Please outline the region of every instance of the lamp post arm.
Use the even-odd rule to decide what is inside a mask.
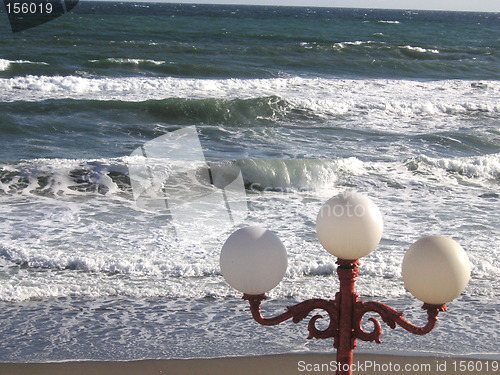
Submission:
[[[355,306],[353,324],[355,337],[365,341],[374,341],[381,344],[380,338],[382,331],[381,323],[374,317],[367,319],[372,322],[374,326],[373,331],[369,332],[365,331],[362,327],[362,320],[364,315],[369,312],[375,312],[379,314],[382,319],[390,328],[394,329],[398,325],[410,333],[420,335],[424,335],[430,332],[435,326],[438,318],[437,317],[440,311],[447,311],[446,305],[438,305],[424,304],[422,308],[427,310],[427,323],[423,326],[417,326],[411,323],[403,317],[403,313],[396,310],[382,303],[376,302],[364,302],[358,301]]]
[[[326,311],[329,317],[329,324],[327,328],[323,330],[317,329],[315,322],[323,316],[318,314],[313,316],[308,323],[309,334],[308,339],[315,338],[326,338],[338,336],[338,307],[335,301],[331,301],[322,299],[310,299],[292,306],[287,306],[287,311],[273,318],[265,318],[261,315],[260,306],[262,301],[267,298],[264,294],[258,295],[250,295],[244,294],[243,299],[248,300],[250,305],[252,316],[260,325],[270,326],[277,325],[291,318],[294,323],[299,323],[307,317],[311,311],[318,309]]]

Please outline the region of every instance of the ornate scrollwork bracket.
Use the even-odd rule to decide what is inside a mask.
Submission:
[[[353,334],[355,338],[364,341],[374,341],[377,343],[381,343],[380,337],[382,333],[382,328],[380,322],[374,317],[367,319],[373,323],[374,329],[370,332],[365,331],[362,327],[362,321],[363,317],[366,313],[373,312],[379,314],[381,318],[390,328],[394,329],[398,325],[407,331],[414,334],[420,335],[424,335],[430,332],[436,325],[438,313],[447,310],[446,305],[436,305],[424,304],[422,308],[427,310],[427,323],[422,327],[412,324],[403,317],[403,312],[400,312],[382,303],[376,302],[365,302],[357,301],[354,308],[353,325]]]
[[[334,346],[337,347],[336,343],[338,339],[339,332],[338,327],[340,314],[340,310],[338,301],[341,297],[339,292],[334,300],[316,299],[307,300],[292,306],[288,306],[286,312],[271,318],[264,318],[261,313],[261,302],[269,297],[262,295],[244,295],[243,299],[249,301],[251,313],[255,321],[265,326],[277,325],[292,318],[293,323],[298,323],[304,320],[314,310],[323,310],[328,314],[329,324],[326,329],[318,329],[316,325],[317,320],[324,317],[319,314],[312,316],[308,323],[309,339],[315,338],[319,339],[334,338]],[[374,329],[370,332],[363,329],[363,318],[365,314],[372,312],[379,314],[383,322],[393,329],[399,326],[411,333],[419,335],[424,335],[430,332],[436,325],[438,313],[447,310],[446,305],[436,305],[424,304],[422,308],[427,310],[427,323],[422,327],[412,324],[403,317],[404,313],[396,310],[382,303],[376,302],[364,302],[357,300],[357,295],[354,295],[352,338],[354,349],[356,340],[381,342],[382,327],[378,319],[371,317],[367,320],[373,323]]]
[[[263,325],[268,326],[276,325],[290,319],[295,323],[298,323],[305,319],[311,311],[318,309],[323,310],[328,314],[329,320],[329,324],[327,328],[322,330],[317,328],[316,323],[317,320],[324,317],[318,314],[312,316],[308,324],[308,328],[309,334],[308,339],[314,338],[323,339],[332,337],[333,338],[338,337],[338,307],[335,301],[320,299],[311,299],[292,306],[287,306],[287,311],[273,318],[264,318],[261,314],[260,308],[261,302],[267,298],[264,294],[258,295],[249,295],[245,294],[242,298],[249,301],[251,312],[254,320]]]
[[[255,321],[266,326],[273,326],[290,319],[295,323],[301,322],[314,310],[323,310],[328,314],[329,322],[328,327],[320,330],[315,323],[324,316],[319,314],[313,315],[310,319],[308,325],[308,339],[313,338],[323,339],[328,338],[334,338],[334,347],[344,352],[353,350],[356,346],[356,340],[381,342],[382,326],[377,318],[372,317],[368,319],[373,325],[373,330],[370,332],[363,329],[363,316],[368,313],[377,313],[388,326],[393,329],[399,326],[411,333],[419,335],[427,334],[435,327],[439,312],[448,310],[445,305],[438,305],[424,304],[422,308],[427,310],[427,323],[423,326],[417,326],[404,319],[402,313],[382,303],[376,302],[363,302],[358,300],[358,295],[354,289],[358,271],[359,260],[352,261],[339,259],[336,264],[340,265],[337,270],[340,282],[340,290],[333,300],[317,299],[310,299],[292,306],[287,307],[287,311],[275,317],[269,318],[264,318],[261,313],[261,302],[267,298],[264,294],[256,295],[245,294],[243,298],[249,302],[252,315]]]

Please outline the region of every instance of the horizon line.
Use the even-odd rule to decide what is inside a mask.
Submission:
[[[193,1],[182,2],[167,0],[92,0],[78,0],[81,2],[111,2],[134,3],[166,4],[185,5],[212,5],[258,7],[283,7],[306,8],[340,9],[384,10],[416,11],[443,12],[459,12],[482,13],[491,13],[495,14],[500,13],[500,10],[481,10],[437,9],[411,8],[401,8],[379,7],[365,7],[335,6],[313,5],[302,5],[280,4],[250,4],[244,3],[222,2],[216,2],[212,3]]]

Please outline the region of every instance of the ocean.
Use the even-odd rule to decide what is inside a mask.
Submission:
[[[219,256],[224,240],[238,227],[259,224],[277,233],[288,251],[288,270],[263,306],[264,315],[271,316],[306,298],[332,298],[338,289],[334,257],[321,248],[315,232],[315,219],[321,205],[333,195],[352,189],[371,197],[384,216],[384,235],[377,249],[361,261],[357,290],[362,300],[378,300],[400,310],[415,324],[425,323],[421,303],[406,291],[400,274],[404,252],[420,237],[435,234],[450,236],[463,246],[472,264],[472,280],[459,298],[450,303],[432,332],[422,338],[385,326],[381,344],[359,342],[357,351],[499,356],[500,308],[500,218],[500,13],[485,13],[321,8],[161,4],[81,1],[73,11],[53,21],[19,33],[10,32],[5,14],[0,14],[0,154],[0,362],[216,357],[333,350],[331,340],[306,340],[308,324],[287,322],[271,328],[253,322],[245,300],[225,283],[220,273]],[[233,191],[206,175],[207,167],[235,172]],[[200,209],[205,198],[222,204],[223,210]],[[165,153],[176,157],[169,165]]]

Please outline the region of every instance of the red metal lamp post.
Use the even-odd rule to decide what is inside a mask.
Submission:
[[[310,299],[289,307],[286,312],[272,318],[264,318],[260,311],[261,302],[268,297],[264,295],[279,283],[285,274],[287,266],[287,256],[284,246],[275,234],[263,228],[254,226],[239,229],[230,236],[222,248],[220,262],[223,276],[232,287],[244,293],[243,299],[249,302],[253,318],[259,323],[267,326],[276,325],[290,319],[295,323],[301,322],[314,310],[323,310],[328,314],[329,322],[327,329],[318,329],[315,322],[323,316],[317,314],[311,317],[308,324],[309,338],[333,338],[334,346],[337,350],[337,374],[352,375],[353,356],[356,340],[381,342],[382,326],[376,318],[368,318],[374,324],[371,333],[362,328],[362,317],[369,312],[376,312],[389,327],[394,328],[398,325],[413,334],[424,335],[434,329],[439,311],[447,311],[445,303],[457,297],[467,285],[470,277],[470,265],[466,254],[459,244],[449,238],[441,236],[432,236],[419,239],[407,252],[403,261],[403,279],[408,290],[424,302],[423,309],[427,310],[427,323],[421,327],[412,324],[403,318],[403,314],[382,303],[360,301],[354,288],[358,274],[359,258],[368,255],[378,244],[382,235],[382,216],[373,202],[365,196],[355,193],[345,193],[332,198],[323,205],[317,217],[317,233],[323,247],[338,258],[337,272],[341,287],[333,300]]]

